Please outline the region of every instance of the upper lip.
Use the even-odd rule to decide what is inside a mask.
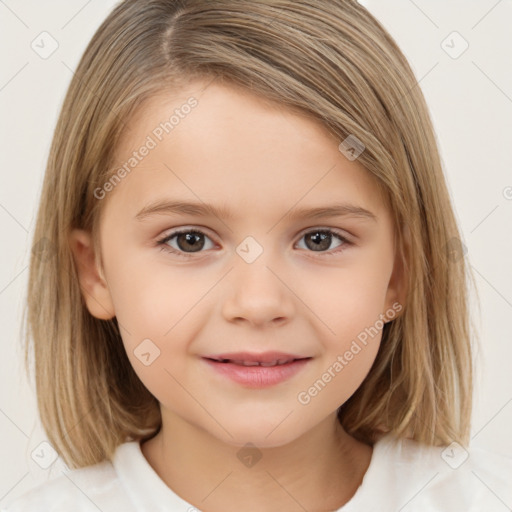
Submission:
[[[220,361],[224,361],[229,360],[234,362],[253,363],[274,363],[276,362],[281,364],[298,359],[303,359],[310,358],[307,356],[302,356],[288,353],[273,351],[267,351],[269,352],[257,353],[243,352],[229,353],[215,354],[204,356],[205,358]]]

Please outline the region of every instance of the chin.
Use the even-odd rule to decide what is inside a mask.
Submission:
[[[226,444],[236,447],[244,447],[249,443],[260,449],[279,447],[288,444],[292,442],[304,434],[303,426],[299,431],[296,426],[289,423],[285,426],[286,420],[281,426],[278,421],[271,426],[266,422],[260,422],[256,420],[250,424],[227,424],[224,421],[223,425],[231,436],[223,430],[216,432],[216,437]]]

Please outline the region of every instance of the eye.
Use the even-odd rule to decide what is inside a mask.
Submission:
[[[162,246],[161,249],[186,258],[190,258],[189,254],[199,252],[204,248],[205,244],[204,237],[211,241],[207,235],[200,230],[190,229],[183,229],[181,230],[175,231],[167,235],[162,239],[157,242],[157,244]],[[170,244],[171,241],[175,244]]]
[[[348,239],[336,231],[329,229],[321,228],[323,229],[318,229],[310,230],[300,238],[305,240],[306,248],[311,249],[311,252],[316,252],[327,253],[324,255],[329,256],[340,253],[352,244]],[[338,239],[341,242],[335,247],[342,247],[336,250],[325,251],[330,248],[334,238]]]
[[[161,249],[185,258],[191,258],[194,253],[202,252],[205,247],[205,239],[210,240],[211,246],[205,249],[210,249],[214,246],[210,238],[202,231],[195,229],[188,228],[174,231],[167,235],[156,243],[161,247]],[[311,230],[304,234],[301,238],[306,240],[306,249],[311,249],[311,252],[318,252],[323,253],[327,256],[340,253],[349,246],[354,245],[348,239],[336,231],[331,229],[321,228]],[[341,247],[336,250],[327,251],[331,246],[334,239],[338,239],[340,243],[335,247]]]

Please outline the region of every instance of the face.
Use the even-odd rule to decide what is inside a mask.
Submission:
[[[96,192],[99,201],[104,201],[100,225],[101,267],[96,264],[97,275],[84,264],[80,275],[90,313],[100,318],[117,317],[127,355],[140,379],[161,404],[163,418],[179,417],[229,444],[242,446],[249,441],[263,448],[291,442],[326,419],[335,418],[336,410],[354,393],[368,373],[378,351],[384,321],[399,315],[399,275],[395,258],[392,216],[374,180],[357,160],[351,161],[338,149],[339,142],[323,126],[308,118],[273,106],[244,91],[230,87],[196,82],[179,92],[152,98],[129,124],[129,132],[116,154],[119,169],[128,162],[125,172]],[[85,234],[76,232],[75,247],[88,245]],[[175,113],[172,126],[164,124]]]

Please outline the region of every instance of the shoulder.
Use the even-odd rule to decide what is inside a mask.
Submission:
[[[512,459],[477,447],[465,448],[455,442],[443,447],[428,446],[411,440],[386,437],[381,443],[382,458],[393,464],[391,474],[394,481],[389,483],[396,487],[396,496],[400,496],[403,512],[410,510],[418,511],[445,510],[467,512],[486,510],[487,512],[504,510],[512,505]]]
[[[105,461],[98,464],[83,468],[70,470],[43,482],[16,499],[6,508],[2,508],[0,512],[32,512],[36,511],[59,512],[67,512],[71,510],[79,512],[105,510],[115,510],[122,509],[128,511],[132,510],[128,502],[125,506],[124,492],[115,472],[114,468],[110,461]]]

